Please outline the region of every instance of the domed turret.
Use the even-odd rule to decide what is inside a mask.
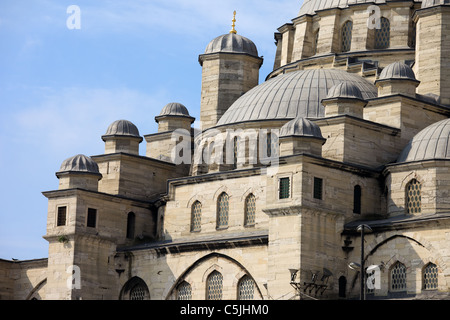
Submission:
[[[286,156],[295,154],[306,153],[321,156],[322,150],[322,145],[327,141],[323,137],[319,126],[311,121],[302,117],[297,117],[287,123],[281,127],[279,139],[280,143],[280,156]]]
[[[99,168],[96,162],[89,157],[79,154],[63,161],[59,170],[56,174],[60,182],[59,185],[59,189],[63,189],[80,188],[97,191],[98,189],[98,182],[102,177],[99,171]]]
[[[173,102],[166,105],[161,111],[159,115],[155,117],[155,120],[158,124],[158,132],[164,132],[171,131],[179,129],[190,130],[192,124],[195,120],[195,118],[190,116],[188,110],[185,106],[180,103]]]
[[[351,82],[346,81],[338,84],[330,88],[327,95],[327,98],[323,99],[322,103],[325,108],[325,116],[328,117],[342,115],[346,114],[360,118],[363,118],[363,109],[367,102],[363,97],[363,95],[360,89],[356,84]]]
[[[258,56],[258,52],[255,44],[250,40],[236,33],[234,26],[235,19],[233,19],[233,28],[229,34],[222,35],[212,40],[208,45],[204,53],[199,56],[199,62],[202,67],[201,115],[200,120],[201,129],[205,130],[216,125],[221,117],[236,100],[248,91],[258,85],[259,77],[259,70],[264,60]]]
[[[381,98],[381,96],[401,94],[413,97],[417,96],[416,95],[416,89],[420,82],[416,78],[414,72],[411,67],[402,62],[394,62],[384,68],[380,75],[378,80],[375,81],[375,83],[378,88],[378,94]]]
[[[140,136],[138,128],[131,122],[127,120],[119,120],[112,123],[108,128],[106,132],[102,137],[102,139],[105,143],[105,154],[118,153],[120,152],[134,154],[139,154],[139,145],[144,139]]]

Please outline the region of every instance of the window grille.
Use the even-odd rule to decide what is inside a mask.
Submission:
[[[177,300],[191,300],[192,298],[192,288],[190,284],[185,281],[184,281],[178,286],[177,291]]]
[[[139,283],[140,284],[136,284],[130,291],[130,300],[145,300],[147,295],[147,289],[144,285]]]
[[[342,30],[342,52],[346,52],[350,51],[351,47],[352,37],[352,29],[353,25],[352,21],[348,21],[343,25]]]
[[[404,291],[406,290],[406,266],[399,262],[397,262],[391,270],[391,291],[395,292]]]
[[[279,183],[279,199],[286,199],[290,197],[290,178],[280,178]]]
[[[384,49],[389,48],[390,44],[390,23],[388,19],[383,17],[381,19],[380,25],[381,23],[381,28],[379,29],[375,29],[375,49]]]
[[[197,201],[192,205],[191,218],[191,232],[197,232],[201,231],[201,214],[202,206],[200,202],[198,201]]]
[[[410,181],[406,187],[406,205],[407,213],[410,214],[417,213],[421,213],[421,186],[420,182],[415,179],[414,179]]]
[[[248,276],[244,276],[240,281],[238,285],[238,300],[253,300],[254,298],[254,281]]]
[[[207,280],[207,300],[221,300],[222,298],[223,284],[223,278],[222,274],[216,271],[213,271],[209,276]]]
[[[219,196],[218,200],[217,211],[217,227],[220,228],[227,227],[228,225],[229,205],[229,198],[227,194],[223,193]]]
[[[423,273],[423,289],[426,290],[434,290],[438,288],[438,269],[436,265],[432,263],[430,263],[424,268]]]
[[[322,200],[323,196],[323,179],[315,177],[314,178],[314,191],[313,189],[314,196],[313,194],[315,200],[316,199]]]
[[[247,226],[251,226],[255,224],[256,212],[256,197],[252,194],[251,194],[246,198],[245,205],[245,225]]]
[[[57,214],[57,226],[65,226],[66,224],[67,207],[65,206],[61,207],[58,207]]]
[[[96,209],[88,208],[87,221],[87,227],[94,228],[96,227],[97,211]]]

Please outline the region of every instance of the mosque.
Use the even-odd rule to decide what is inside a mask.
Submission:
[[[274,35],[276,55],[273,68],[263,83],[259,83],[259,70],[263,62],[254,43],[236,32],[234,23],[231,31],[212,40],[198,59],[202,72],[199,130],[193,128],[194,119],[182,103],[168,103],[155,118],[159,132],[142,135],[137,127],[129,120],[118,120],[104,130],[104,154],[89,156],[80,154],[64,160],[56,174],[59,184],[55,190],[43,192],[48,201],[47,229],[44,237],[49,244],[48,258],[28,261],[0,260],[0,299],[31,300],[265,300],[314,299],[448,299],[450,287],[450,0],[305,0],[296,17],[280,27]],[[146,140],[146,155],[139,155],[139,146]]]

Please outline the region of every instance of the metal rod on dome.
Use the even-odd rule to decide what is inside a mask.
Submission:
[[[232,31],[231,29],[230,33],[235,34],[237,34],[237,31],[235,29],[236,15],[236,11],[234,11],[233,14],[232,27]]]

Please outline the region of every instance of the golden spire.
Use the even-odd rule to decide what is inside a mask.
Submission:
[[[232,27],[232,31],[231,29],[230,33],[235,34],[238,32],[235,29],[236,15],[236,11],[234,11],[233,14]]]

